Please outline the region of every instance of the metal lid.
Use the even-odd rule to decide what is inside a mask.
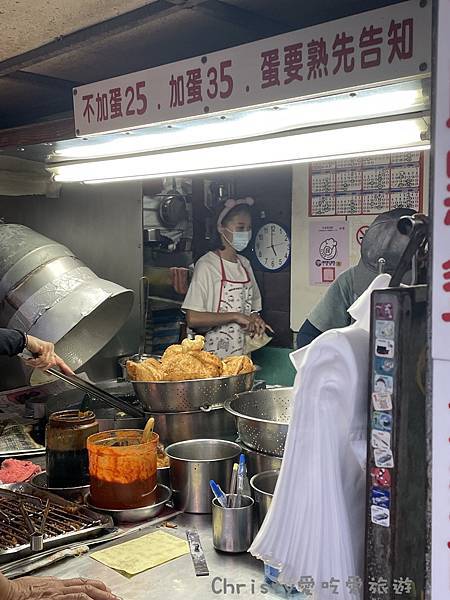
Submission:
[[[70,428],[92,424],[96,422],[96,415],[91,411],[87,411],[81,412],[77,410],[65,410],[56,412],[50,415],[49,420],[49,424],[51,427]]]

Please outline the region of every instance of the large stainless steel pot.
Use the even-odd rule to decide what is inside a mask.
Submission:
[[[219,407],[207,411],[203,410],[173,413],[167,412],[163,413],[153,412],[148,414],[155,418],[155,424],[154,429],[159,434],[161,443],[167,445],[186,440],[206,438],[235,440],[237,436],[237,431],[234,418],[223,409]]]
[[[219,405],[223,406],[225,400],[235,395],[252,389],[256,372],[246,374],[229,377],[223,377],[183,381],[155,382],[143,382],[133,381],[132,384],[135,392],[143,407],[148,411],[165,412],[181,412],[198,410],[202,407],[206,407]]]
[[[293,400],[292,388],[276,388],[249,392],[240,394],[225,402],[225,409],[236,417],[237,427],[240,439],[246,446],[261,453],[282,457],[284,452],[284,447],[288,430]]]
[[[18,329],[55,343],[57,353],[74,369],[78,369],[105,346],[126,321],[133,303],[133,292],[111,282],[99,278],[67,248],[24,226],[16,224],[0,224],[0,325]]]
[[[265,471],[280,470],[283,458],[258,452],[247,447],[241,443],[242,451],[246,455],[247,473],[249,478],[250,478],[257,474]]]
[[[210,439],[202,439],[185,441],[170,445],[165,449],[170,460],[170,478],[174,504],[177,509],[190,513],[198,513],[202,514],[211,513],[213,498],[209,482],[213,478],[224,490],[228,489],[233,467],[233,463],[237,461],[241,450],[239,445],[230,441]]]
[[[279,470],[268,470],[270,471],[265,471],[253,476],[250,481],[250,485],[254,496],[257,512],[259,524],[261,526],[270,508],[279,474]]]

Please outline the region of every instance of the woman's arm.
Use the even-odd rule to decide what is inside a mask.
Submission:
[[[26,347],[35,358],[24,359],[29,366],[45,370],[53,366],[59,367],[62,372],[68,374],[74,374],[70,368],[54,351],[54,344],[40,339],[30,335],[26,335],[18,330],[4,328],[0,328],[0,355],[14,356],[23,352]]]
[[[26,338],[24,334],[14,329],[0,328],[0,355],[14,356],[18,354],[23,351],[26,342]]]
[[[202,312],[190,310],[186,310],[186,318],[188,326],[192,329],[197,330],[202,330],[207,331],[212,328],[232,323],[238,323],[243,329],[247,329],[250,325],[251,319],[250,317],[239,313],[226,313]]]

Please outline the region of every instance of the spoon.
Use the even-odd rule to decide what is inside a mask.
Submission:
[[[150,441],[152,437],[155,419],[152,417],[150,417],[147,422],[145,426],[142,438],[142,443],[146,443]]]

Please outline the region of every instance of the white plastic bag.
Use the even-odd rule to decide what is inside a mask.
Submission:
[[[271,508],[249,551],[258,558],[280,570],[279,583],[296,587],[310,599],[327,600],[360,600],[363,591],[355,593],[363,574],[365,515],[365,455],[366,449],[370,295],[372,290],[388,286],[390,276],[380,275],[349,311],[357,321],[347,328],[327,331],[306,347],[294,353],[291,357],[297,371],[294,387],[294,406],[287,438],[282,466]]]

